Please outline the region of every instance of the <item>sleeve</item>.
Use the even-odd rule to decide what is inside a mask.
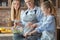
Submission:
[[[37,21],[39,21],[35,24],[40,25],[41,24],[40,20],[41,21],[43,17],[42,9],[41,11],[40,7],[37,12]]]
[[[54,28],[55,24],[55,21],[53,17],[48,18],[45,22],[44,22],[37,28],[36,29],[37,32],[49,31],[53,31],[55,27]]]
[[[20,15],[21,21],[22,21],[24,13],[24,10],[21,10],[21,17]]]
[[[43,15],[43,13],[41,9],[39,7],[37,10],[37,20],[40,21],[42,19]]]
[[[26,14],[25,13],[29,10],[24,11],[23,9],[21,12],[21,17],[20,15],[21,20],[20,18],[22,24],[24,25],[25,23],[25,21],[23,21],[24,17]]]
[[[20,19],[22,21],[19,21],[23,24],[24,23],[23,18],[24,14],[25,16],[25,11],[23,10],[21,10],[21,14]]]

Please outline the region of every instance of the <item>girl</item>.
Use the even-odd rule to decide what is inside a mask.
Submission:
[[[35,24],[37,25],[36,29],[26,34],[25,36],[29,35],[33,35],[35,33],[42,33],[42,35],[40,39],[38,40],[54,40],[55,38],[55,25],[56,27],[55,21],[55,17],[56,17],[55,13],[55,9],[51,1],[44,1],[46,2],[42,2],[41,7],[41,9],[44,14],[43,18],[41,19],[40,24]],[[33,25],[34,25],[34,24],[33,23]]]

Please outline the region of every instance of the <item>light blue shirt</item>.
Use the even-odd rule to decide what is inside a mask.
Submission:
[[[35,6],[34,9],[30,10],[29,9],[25,10],[27,11],[21,12],[21,21],[24,26],[27,22],[26,22],[22,19],[24,19],[24,16],[26,16],[26,12],[28,11],[27,15],[32,14],[34,14],[36,12],[34,10],[37,10],[36,13],[37,24],[39,22],[42,17],[42,12],[40,8],[40,7]],[[26,18],[25,17],[25,19],[26,19]],[[38,20],[38,18],[39,18],[39,19]]]
[[[53,32],[55,32],[55,28],[56,24],[55,26],[55,20],[54,16],[50,15],[48,16],[44,16],[39,23],[39,27],[36,28],[37,33],[38,32],[41,32],[46,31],[55,33]]]

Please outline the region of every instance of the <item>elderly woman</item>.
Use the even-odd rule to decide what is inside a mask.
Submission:
[[[24,26],[25,24],[24,30],[24,34],[22,34],[26,37],[25,35],[29,32],[33,30],[34,28],[30,26],[31,28],[30,30],[29,25],[31,25],[35,23],[38,23],[42,17],[43,14],[42,13],[40,7],[38,7],[34,4],[34,0],[24,0],[28,8],[25,12],[21,13],[21,21]],[[32,37],[32,39],[30,37],[30,40],[34,40],[38,39],[36,37]],[[26,40],[28,40],[27,38]],[[37,19],[38,18],[40,19]],[[36,25],[35,24],[35,26],[36,26]],[[36,38],[37,39],[35,39],[35,38]]]

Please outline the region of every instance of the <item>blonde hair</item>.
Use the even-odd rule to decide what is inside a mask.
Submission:
[[[15,20],[15,16],[17,20],[20,20],[20,6],[19,9],[16,11],[18,11],[17,15],[16,12],[14,8],[13,9],[14,1],[19,1],[20,3],[20,0],[13,0],[11,7],[11,21]]]
[[[52,15],[56,16],[56,10],[51,0],[47,0],[49,1],[42,2],[41,6],[42,5],[44,5],[45,8],[50,8],[50,13],[52,13]]]

